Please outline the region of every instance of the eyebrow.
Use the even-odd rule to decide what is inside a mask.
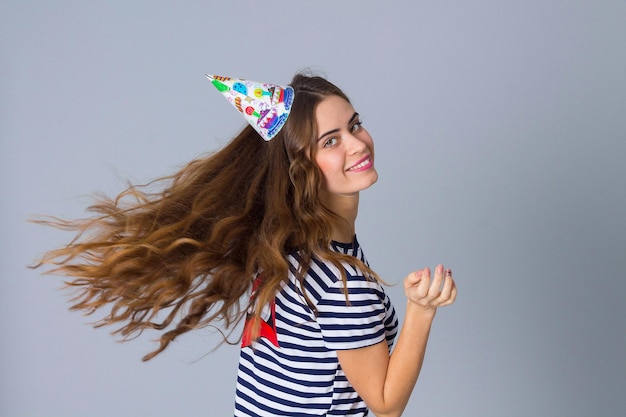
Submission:
[[[337,128],[329,131],[319,136],[320,137],[316,140],[319,141],[326,136],[337,132],[341,129]],[[353,121],[359,117],[359,113],[355,112],[351,117],[348,122],[348,125],[352,124]]]

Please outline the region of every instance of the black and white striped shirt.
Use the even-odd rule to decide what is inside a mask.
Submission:
[[[266,308],[262,317],[276,333],[278,347],[267,338],[262,338],[241,349],[236,390],[235,416],[366,416],[368,412],[366,405],[349,383],[338,362],[336,350],[363,348],[386,340],[390,350],[397,332],[398,322],[395,311],[388,297],[378,282],[365,278],[362,272],[349,265],[344,264],[350,303],[347,305],[339,270],[332,264],[314,259],[306,274],[305,289],[310,300],[317,309],[317,316],[306,303],[295,277],[302,258],[296,253],[288,256],[290,267],[289,280],[275,298],[274,306]],[[366,263],[363,253],[355,237],[353,244],[331,243],[333,250],[356,257]]]

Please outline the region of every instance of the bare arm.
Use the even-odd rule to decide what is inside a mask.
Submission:
[[[383,341],[375,345],[357,349],[337,351],[340,364],[350,382],[371,410],[379,417],[400,416],[405,408],[418,377],[423,361],[431,325],[438,307],[448,305],[455,301],[457,290],[449,270],[445,273],[442,265],[438,265],[431,283],[430,271],[428,268],[409,274],[404,281],[405,294],[407,295],[407,307],[404,322],[395,347],[390,356],[388,352],[387,343]]]

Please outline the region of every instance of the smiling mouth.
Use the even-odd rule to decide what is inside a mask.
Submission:
[[[371,157],[367,156],[355,165],[347,169],[347,171],[354,171],[362,169],[367,167],[372,164]]]

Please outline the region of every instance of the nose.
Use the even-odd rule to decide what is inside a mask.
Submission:
[[[364,141],[359,138],[352,133],[348,133],[344,142],[346,145],[347,152],[350,154],[356,154],[360,153],[365,150],[367,146]]]

